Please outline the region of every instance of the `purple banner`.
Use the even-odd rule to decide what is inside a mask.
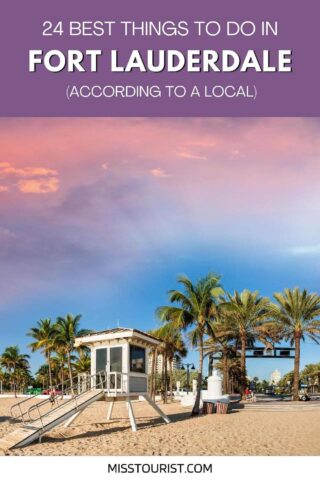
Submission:
[[[64,1],[47,2],[36,0],[25,2],[11,0],[3,6],[1,18],[1,67],[0,116],[320,116],[320,85],[319,36],[320,3],[315,0],[300,2],[279,1],[259,2],[255,0],[235,1],[217,1],[203,0],[198,2],[166,1],[159,3],[142,0],[137,2],[96,0],[89,2]]]

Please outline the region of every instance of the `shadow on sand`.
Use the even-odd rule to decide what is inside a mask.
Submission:
[[[12,418],[9,416],[0,416],[0,423],[2,423],[8,421],[11,423]]]
[[[58,433],[59,437],[54,437],[44,436],[42,440],[43,443],[59,443],[68,440],[87,438],[98,437],[108,434],[116,433],[124,431],[131,431],[130,423],[128,418],[125,417],[112,420],[108,422],[99,422],[92,425],[99,426],[106,426],[110,427],[95,431],[89,431],[73,435],[68,434],[64,435],[60,432]],[[137,426],[139,431],[150,427],[155,428],[165,425],[164,421],[160,418],[139,417],[137,420]],[[172,423],[187,420],[190,416],[190,412],[185,412],[181,413],[168,415]],[[86,424],[79,424],[73,428],[84,427]],[[123,421],[128,422],[124,425],[117,425],[118,423]]]
[[[57,432],[55,437],[47,436],[43,436],[42,443],[60,443],[69,440],[98,437],[108,434],[117,433],[125,431],[132,431],[128,417],[120,417],[107,422],[85,423],[78,424],[73,427],[69,427],[76,429],[80,427],[90,426],[94,425],[102,428],[95,431],[88,431],[81,433],[72,435],[70,430],[65,435],[61,432]],[[137,424],[138,430],[143,430],[151,427],[156,428],[165,425],[164,421],[160,418],[140,417],[137,420]],[[181,422],[190,419],[191,415],[190,411],[168,414],[171,423]],[[238,412],[238,409],[242,409],[244,405],[238,404],[232,406],[229,414],[233,414]],[[126,422],[126,425],[119,425],[119,422]],[[198,416],[202,417],[202,413]],[[104,426],[109,428],[103,428]]]

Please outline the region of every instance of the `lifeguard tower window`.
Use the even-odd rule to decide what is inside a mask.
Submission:
[[[110,348],[110,371],[117,372],[122,372],[122,347],[114,347]]]
[[[141,373],[145,373],[146,361],[146,353],[145,348],[140,347],[132,345],[130,345],[130,371],[133,372]]]
[[[96,350],[96,372],[102,371],[106,369],[107,359],[107,349],[105,348],[100,348]]]

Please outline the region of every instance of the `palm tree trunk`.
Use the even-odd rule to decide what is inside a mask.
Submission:
[[[154,377],[155,357],[155,349],[152,350],[151,368],[151,375],[149,389],[149,393],[151,398],[153,398],[154,381]]]
[[[15,398],[17,398],[17,394],[16,381],[16,376],[15,369],[16,371],[16,366],[17,365],[13,364],[13,380],[14,394]]]
[[[295,401],[299,400],[299,379],[300,359],[300,336],[299,334],[295,334],[295,339],[294,337],[295,345],[295,353],[294,366],[293,387],[293,400]]]
[[[227,356],[227,393],[231,393],[230,385],[230,381],[229,366],[229,360]]]
[[[167,403],[167,385],[168,381],[167,374],[167,356],[168,355],[164,354],[164,403]]]
[[[63,369],[64,371],[64,367],[63,365],[60,372],[61,382],[61,390],[63,396],[64,393],[64,373]]]
[[[200,412],[200,403],[201,395],[202,379],[203,359],[203,336],[204,335],[200,334],[199,345],[199,368],[197,382],[197,393],[195,402],[191,415],[198,415]]]
[[[226,394],[228,393],[228,366],[227,349],[225,348],[224,347],[222,355],[223,357],[223,393]]]
[[[244,334],[241,338],[241,386],[241,392],[243,398],[244,394],[246,387],[246,341],[246,337]]]
[[[53,385],[52,382],[52,375],[51,364],[50,351],[48,351],[47,354],[48,374],[49,372],[49,388],[51,389]]]
[[[172,365],[173,363],[173,359],[170,359],[170,394],[171,402],[173,402],[173,365]]]
[[[165,388],[165,379],[164,362],[164,353],[162,353],[162,362],[161,379],[161,393],[163,402],[165,403],[165,398],[164,394]]]
[[[156,347],[154,352],[155,362],[154,367],[153,384],[153,393],[152,397],[153,401],[155,400],[156,388],[156,379],[157,373],[158,355],[158,351]]]
[[[71,362],[71,354],[69,350],[67,353],[67,359],[69,375],[70,385],[71,394],[73,395],[73,381],[72,377]]]

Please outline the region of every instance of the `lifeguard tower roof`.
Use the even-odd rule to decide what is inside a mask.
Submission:
[[[133,340],[135,344],[139,344],[146,347],[154,347],[161,344],[160,340],[153,336],[137,329],[134,329],[119,327],[111,329],[95,332],[94,332],[80,336],[75,339],[75,347],[78,347],[82,345],[89,345],[94,346],[96,345],[109,343],[112,344],[119,342],[120,340],[124,340],[131,344]]]

